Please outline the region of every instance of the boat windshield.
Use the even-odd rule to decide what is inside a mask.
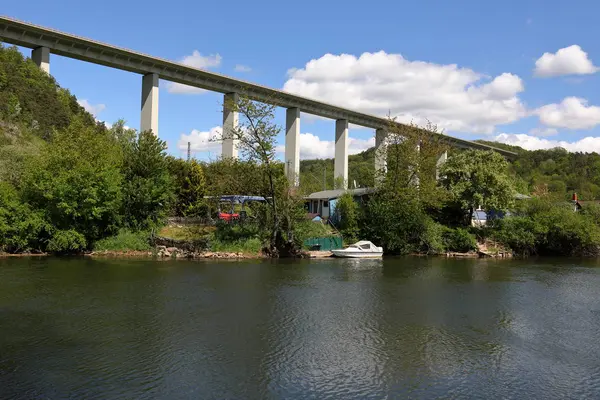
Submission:
[[[370,249],[370,245],[368,244],[364,244],[360,245],[361,248],[365,250],[369,250]]]

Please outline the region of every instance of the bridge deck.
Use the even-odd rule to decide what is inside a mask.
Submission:
[[[67,57],[141,74],[156,73],[162,79],[204,89],[223,93],[240,92],[255,100],[288,108],[297,107],[303,112],[331,119],[347,119],[351,124],[377,129],[385,129],[390,125],[387,119],[351,110],[238,79],[188,66],[175,62],[58,31],[17,20],[9,17],[0,16],[0,41],[29,48],[48,47],[52,53]],[[441,134],[443,140],[456,147],[497,151],[507,157],[515,157],[517,153]]]

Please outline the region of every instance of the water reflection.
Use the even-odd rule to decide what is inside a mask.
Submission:
[[[466,260],[412,257],[368,260],[254,261],[241,263],[223,262],[164,262],[78,259],[0,259],[0,398],[312,398],[495,397],[566,398],[592,397],[598,393],[600,378],[600,276],[598,269],[578,266],[576,261],[528,261]]]

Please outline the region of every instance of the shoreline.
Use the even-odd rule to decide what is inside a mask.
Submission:
[[[80,254],[68,255],[66,256],[79,256],[95,258],[149,259],[164,260],[191,260],[212,259],[233,260],[268,259],[269,257],[263,254],[258,254],[238,252],[215,252],[209,251],[193,253],[183,251],[179,249],[170,248],[168,249],[156,249],[144,251],[131,250],[115,251],[94,251]],[[461,253],[451,252],[453,253],[431,254],[412,253],[407,256],[423,257],[464,258],[487,258],[510,259],[514,256],[503,253],[497,255],[493,255],[477,252]],[[0,253],[0,258],[45,257],[56,256],[51,253],[19,253],[15,254],[5,253]],[[318,259],[335,258],[330,251],[306,251],[307,257],[302,257],[309,259]]]

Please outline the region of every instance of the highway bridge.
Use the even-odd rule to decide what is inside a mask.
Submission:
[[[348,125],[353,124],[374,129],[377,149],[375,166],[377,170],[385,167],[386,162],[384,154],[386,131],[390,123],[388,119],[352,110],[241,80],[122,48],[6,17],[0,15],[0,41],[32,49],[32,58],[40,68],[50,73],[50,53],[128,71],[142,75],[141,100],[141,130],[151,130],[158,136],[158,94],[159,80],[165,80],[217,92],[224,93],[223,126],[225,137],[238,122],[238,114],[227,108],[228,100],[236,100],[241,93],[254,100],[287,108],[285,139],[285,172],[292,182],[298,183],[300,160],[299,152],[300,118],[301,112],[335,120],[335,153],[334,176],[348,182]],[[516,157],[516,153],[445,135],[430,133],[436,135],[453,147],[494,150],[509,158]],[[225,138],[222,145],[222,156],[227,157],[238,157],[235,140]],[[447,158],[445,154],[440,157],[440,163]]]

